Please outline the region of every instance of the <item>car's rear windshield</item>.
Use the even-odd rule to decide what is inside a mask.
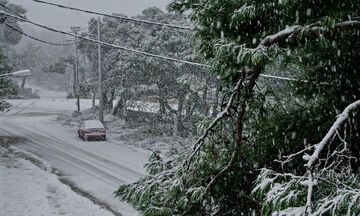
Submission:
[[[92,121],[85,121],[84,124],[85,129],[102,129],[104,128],[103,124],[99,121],[95,120],[90,120]]]

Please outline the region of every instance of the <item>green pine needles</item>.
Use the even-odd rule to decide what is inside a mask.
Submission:
[[[359,215],[358,183],[360,162],[352,159],[360,157],[360,135],[359,111],[354,111],[343,126],[337,128],[337,134],[311,168],[304,167],[303,157],[292,157],[289,162],[283,156],[313,150],[313,144],[318,143],[326,135],[334,120],[348,105],[360,99],[359,67],[360,57],[360,1],[310,0],[231,0],[227,1],[175,0],[168,6],[171,10],[188,15],[195,25],[195,37],[200,41],[197,45],[198,52],[203,55],[211,66],[211,74],[221,79],[221,101],[218,107],[218,114],[207,118],[199,124],[199,132],[193,145],[170,153],[166,160],[154,153],[147,166],[148,174],[136,182],[128,185],[122,185],[115,195],[130,203],[146,215],[289,215],[297,213],[301,215]],[[276,80],[265,80],[259,76],[267,73],[295,78],[300,81],[287,82]],[[344,149],[343,154],[334,153]]]
[[[11,108],[11,104],[10,104],[6,101],[3,99],[10,95],[16,94],[17,90],[17,87],[9,79],[5,78],[0,78],[0,111],[7,111]],[[10,73],[12,69],[9,64],[8,61],[7,57],[4,55],[3,54],[1,49],[0,51],[0,74]]]

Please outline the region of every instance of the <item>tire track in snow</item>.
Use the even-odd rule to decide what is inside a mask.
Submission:
[[[3,118],[3,121],[5,121],[9,119],[14,118],[14,116],[15,116],[26,110],[26,109],[30,107],[34,104],[36,103],[36,101],[32,101],[31,103],[22,108],[18,111],[14,113],[3,113],[6,114],[10,114],[8,115],[4,115],[5,118]],[[22,101],[20,104],[17,105],[19,105],[23,103]]]
[[[134,171],[118,162],[117,163],[108,158],[106,152],[101,152],[103,155],[96,155],[96,152],[93,153],[86,149],[83,149],[84,145],[78,147],[73,144],[74,140],[69,139],[65,139],[38,129],[29,124],[25,125],[21,122],[22,118],[26,118],[47,115],[57,115],[63,111],[48,109],[40,109],[35,111],[23,112],[30,107],[34,105],[37,101],[33,101],[24,107],[19,107],[22,102],[17,105],[19,109],[0,117],[0,131],[16,136],[23,136],[27,137],[29,141],[27,141],[23,144],[18,145],[19,149],[23,149],[49,162],[55,168],[61,172],[60,179],[63,183],[68,185],[76,192],[90,199],[96,204],[100,203],[102,205],[109,208],[115,215],[121,215],[122,210],[129,211],[128,207],[114,203],[113,198],[109,199],[112,195],[112,188],[117,189],[120,184],[132,182],[143,175],[141,172]],[[99,194],[96,188],[105,189],[106,196]],[[109,141],[107,144],[111,143],[111,146],[115,147],[115,143]],[[134,160],[137,160],[137,154],[134,154]],[[123,162],[126,163],[126,158]],[[37,121],[34,119],[34,123]],[[88,179],[93,181],[85,180]]]
[[[17,108],[19,106],[24,103],[25,103],[25,101],[21,101],[21,102],[11,107],[11,109]],[[0,113],[0,116],[5,116],[7,114],[12,114],[11,111],[11,110],[8,112],[6,112]]]
[[[108,160],[98,156],[75,147],[63,140],[58,139],[55,137],[51,139],[43,135],[38,132],[35,135],[34,132],[29,130],[25,128],[21,128],[15,125],[10,124],[8,125],[16,130],[23,132],[26,131],[24,135],[29,139],[37,142],[28,142],[26,143],[34,148],[36,145],[40,145],[42,148],[38,149],[38,152],[33,152],[31,148],[27,148],[28,151],[44,155],[53,156],[59,158],[59,156],[51,153],[55,153],[61,154],[65,157],[71,161],[76,161],[80,163],[84,166],[93,167],[93,174],[95,177],[94,173],[103,173],[110,177],[116,179],[122,183],[130,182],[135,180],[141,176],[141,174],[121,165]],[[121,171],[126,171],[128,175],[124,175]],[[51,142],[51,145],[47,144]],[[103,171],[107,169],[107,172]],[[67,144],[66,146],[63,144]],[[129,175],[133,177],[129,177]]]
[[[87,182],[87,184],[91,183],[92,187],[99,187],[99,183],[108,185],[115,190],[117,189],[119,185],[125,183],[124,181],[117,176],[114,176],[82,160],[68,154],[47,144],[47,140],[42,141],[41,138],[38,138],[30,132],[24,134],[32,141],[27,141],[23,144],[18,146],[18,148],[23,149],[32,153],[39,157],[49,161],[48,158],[51,157],[51,161],[57,161],[61,164],[65,164],[69,165],[75,169],[75,172],[81,172],[91,178],[91,180],[98,179],[93,182]],[[85,189],[82,189],[82,187],[74,182],[68,179],[66,173],[60,169],[60,174],[56,173],[59,177],[62,182],[67,185],[71,187],[73,191],[90,199],[96,204],[104,207],[113,213],[118,216],[122,216],[120,212],[104,201],[100,200],[93,195]],[[16,136],[17,134],[11,132],[0,127],[0,130],[8,134]],[[51,152],[53,154],[47,154],[47,152]],[[59,169],[55,165],[54,169],[55,168]],[[109,195],[112,196],[111,192]],[[35,145],[34,140],[36,143]]]
[[[30,130],[24,127],[20,127],[19,125],[15,125],[6,120],[10,119],[11,118],[8,118],[4,119],[7,124],[7,126],[13,127],[15,130],[20,131],[25,131],[29,132],[27,134],[32,137],[38,141],[42,142],[44,138],[46,139],[50,142],[48,143],[56,142],[58,145],[59,143],[58,147],[62,147],[62,149],[57,149],[70,154],[72,153],[68,150],[70,149],[76,153],[74,154],[83,154],[81,155],[76,155],[79,156],[84,156],[88,159],[95,162],[97,161],[108,165],[107,167],[111,169],[116,172],[117,171],[113,169],[115,168],[124,170],[136,178],[134,179],[128,179],[133,181],[142,176],[144,174],[142,174],[122,165],[106,159],[80,148],[73,145],[68,142],[67,140],[58,138],[58,137],[51,135],[39,129],[35,130]],[[15,115],[12,119],[17,118]],[[42,139],[38,139],[39,135]],[[66,148],[64,148],[64,144],[66,144]],[[36,134],[37,136],[33,135]]]

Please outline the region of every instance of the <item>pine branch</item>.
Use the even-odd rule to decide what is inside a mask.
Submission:
[[[337,119],[328,132],[316,148],[314,152],[310,157],[308,162],[306,166],[309,168],[311,168],[315,162],[316,161],[318,160],[320,152],[322,151],[325,146],[336,133],[338,130],[345,122],[348,118],[350,113],[359,107],[360,107],[360,100],[359,100],[347,106],[344,110],[337,118]]]
[[[266,37],[260,42],[259,46],[262,46],[269,47],[274,44],[288,40],[291,41],[298,36],[298,35],[302,30],[307,31],[310,35],[315,36],[319,36],[320,34],[324,35],[328,33],[334,32],[341,32],[354,29],[360,28],[360,21],[356,20],[350,20],[352,21],[347,21],[335,24],[330,28],[323,25],[321,27],[321,22],[314,23],[307,26],[298,26],[288,27],[281,31],[275,34]]]
[[[296,31],[300,27],[288,27],[283,30],[275,34],[271,35],[270,35],[266,37],[260,42],[259,46],[262,46],[269,47],[274,44],[279,42],[282,41],[287,38]]]
[[[337,117],[337,119],[328,132],[322,140],[317,146],[314,152],[309,158],[307,165],[306,163],[308,180],[307,183],[308,189],[307,196],[307,200],[305,208],[306,213],[311,213],[312,201],[312,194],[313,188],[315,185],[314,183],[312,170],[315,163],[315,162],[319,160],[319,155],[326,145],[336,134],[339,129],[345,122],[348,118],[350,113],[356,109],[360,107],[360,100],[359,100],[347,106],[343,112]]]
[[[192,159],[199,150],[210,133],[214,128],[219,121],[230,114],[230,110],[233,104],[235,96],[236,96],[240,93],[242,84],[245,78],[246,77],[242,77],[238,82],[230,98],[224,111],[220,112],[216,118],[212,122],[209,127],[205,130],[204,134],[197,140],[193,146],[193,151],[183,165],[187,165],[187,170],[189,167]],[[300,30],[309,28],[309,26],[301,27],[289,27],[273,35],[268,36],[253,50],[262,49],[268,47],[283,40],[293,36],[295,32],[296,34],[300,32]],[[241,145],[241,141],[237,140],[235,148],[231,159],[227,166],[216,175],[207,186],[207,190],[215,183],[216,179],[232,167],[236,160],[236,155],[239,151]],[[336,30],[340,31],[348,30],[354,28],[360,27],[360,21],[346,21],[346,22],[335,24],[332,30]],[[249,82],[247,90],[246,97],[251,95],[253,87],[260,74],[262,70],[255,70],[253,75]],[[330,31],[330,28],[324,27],[311,27],[310,31],[319,33],[319,31],[325,33]],[[242,132],[242,127],[238,124],[242,124],[243,115],[241,112],[242,108],[238,113],[237,128],[237,132]],[[242,105],[240,106],[246,105],[247,100],[242,100]]]
[[[354,158],[343,154],[346,150],[348,144],[345,139],[341,138],[338,132],[349,119],[350,113],[357,109],[360,109],[360,99],[347,106],[334,123],[320,143],[314,145],[294,154],[290,155],[284,163],[288,162],[293,158],[313,148],[314,148],[312,156],[305,154],[302,158],[307,161],[306,165],[307,171],[303,176],[297,176],[288,173],[282,174],[266,169],[262,170],[256,181],[256,186],[251,193],[267,191],[265,205],[276,205],[282,210],[274,212],[277,215],[287,215],[291,212],[297,215],[320,215],[330,211],[334,212],[340,209],[343,205],[354,206],[360,199],[360,194],[358,188],[358,178],[350,173],[345,174],[336,172],[339,168],[347,170],[351,169],[349,164],[341,166],[344,160],[349,161]],[[319,156],[326,145],[329,145],[337,135],[343,145],[340,151],[340,146],[332,150],[334,152],[327,154],[327,158],[320,168]],[[294,191],[300,193],[304,192],[305,198],[296,197],[299,200],[306,200],[304,206],[298,207],[289,207],[284,200],[284,196],[289,197],[294,197]],[[312,200],[314,194],[319,192],[313,192],[316,186],[321,187],[317,190],[321,191],[324,185],[317,182],[326,183],[326,187],[330,184],[332,188],[323,199]],[[331,157],[337,156],[329,166],[327,166],[327,160]],[[291,178],[290,180],[282,181],[278,181],[279,176]],[[286,192],[287,188],[291,187],[292,184],[296,189],[290,192]],[[350,215],[353,211],[352,207],[347,208],[347,215]],[[306,189],[299,188],[298,185],[305,186]],[[319,163],[319,167],[314,165]],[[286,207],[281,207],[284,203]],[[342,181],[346,178],[347,182]]]
[[[232,158],[226,167],[217,174],[210,182],[207,187],[207,190],[210,189],[215,182],[217,178],[230,169],[237,160],[237,154],[240,149],[242,136],[238,134],[242,132],[242,124],[243,116],[245,111],[246,103],[251,95],[254,85],[260,74],[263,71],[260,69],[253,71],[253,75],[249,82],[247,90],[245,94],[244,99],[241,104],[241,108],[238,113],[237,128],[237,139],[235,148],[233,153]],[[191,161],[195,154],[199,151],[205,140],[209,134],[213,129],[219,121],[230,114],[229,112],[233,104],[235,96],[237,96],[240,92],[241,87],[245,77],[239,80],[230,98],[224,111],[220,112],[203,134],[197,141],[193,146],[193,150],[191,154],[185,162],[185,165],[187,162],[189,168]],[[274,44],[286,39],[294,33],[300,31],[301,27],[289,27],[273,35],[268,36],[255,48],[251,50],[263,49],[269,47]],[[341,23],[334,26],[334,30],[335,29],[341,28],[345,30],[351,27],[357,27],[358,22],[360,27],[360,22],[354,21]],[[314,26],[314,31],[316,29]]]
[[[222,169],[210,182],[207,186],[206,189],[207,192],[210,191],[213,186],[216,182],[219,177],[223,175],[230,170],[235,163],[238,159],[238,154],[242,145],[243,137],[242,138],[243,133],[244,115],[245,117],[247,103],[251,97],[256,81],[260,75],[263,69],[264,68],[260,67],[253,72],[246,89],[245,90],[244,95],[242,95],[242,99],[240,105],[240,109],[238,113],[238,117],[236,123],[236,141],[233,153],[231,159],[227,165],[227,166]]]
[[[230,115],[230,111],[235,100],[235,97],[240,93],[242,86],[242,84],[245,78],[246,74],[245,70],[243,73],[242,71],[242,76],[237,83],[237,84],[233,90],[225,109],[217,115],[217,116],[212,122],[209,127],[208,127],[200,138],[195,142],[193,146],[193,150],[191,154],[186,161],[184,165],[187,164],[189,169],[191,161],[195,154],[199,151],[205,140],[211,131],[213,130],[217,123],[225,117]]]

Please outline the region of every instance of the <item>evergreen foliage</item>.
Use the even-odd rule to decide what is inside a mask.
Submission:
[[[148,175],[133,184],[121,186],[115,194],[148,215],[248,215],[260,213],[261,206],[274,203],[275,207],[266,208],[264,214],[268,215],[287,206],[301,206],[304,201],[303,194],[292,194],[296,187],[290,183],[280,196],[281,202],[267,202],[262,196],[269,186],[260,189],[257,197],[251,193],[254,181],[259,173],[258,168],[266,167],[258,179],[258,183],[268,179],[264,177],[271,174],[270,169],[283,170],[281,164],[275,161],[320,140],[326,133],[332,122],[332,118],[352,102],[359,99],[359,87],[357,63],[360,55],[358,45],[360,35],[359,23],[356,19],[360,14],[360,2],[348,0],[343,1],[281,0],[263,0],[259,1],[245,0],[215,1],[189,0],[174,0],[169,6],[171,10],[188,14],[196,26],[195,36],[199,39],[198,50],[212,64],[212,73],[221,78],[223,100],[219,114],[213,118],[206,118],[199,126],[199,139],[192,147],[173,155],[173,159],[165,162],[160,156],[153,155],[148,165]],[[259,80],[259,74],[267,73],[291,75],[306,82],[301,81],[288,84]],[[359,143],[359,121],[352,121],[347,136],[349,143]],[[301,159],[293,159],[286,169],[296,174],[306,172]],[[360,153],[356,144],[350,146],[351,156],[358,157]],[[352,174],[358,174],[358,170],[351,170]],[[344,199],[342,206],[350,200]],[[340,139],[333,142],[340,144]]]
[[[64,62],[60,61],[61,62],[56,62],[53,64],[45,68],[43,68],[43,71],[47,73],[54,73],[65,74],[67,66],[68,65]]]
[[[17,93],[17,87],[9,79],[5,78],[0,78],[0,111],[5,111],[10,109],[11,105],[3,99],[5,98],[9,95],[13,95]],[[0,74],[10,73],[12,69],[10,65],[8,64],[8,60],[6,56],[2,53],[2,50],[0,50]]]
[[[0,74],[11,73],[14,65],[10,64],[10,60],[8,56],[9,52],[9,45],[15,45],[19,43],[22,38],[21,34],[17,33],[2,25],[4,23],[8,24],[18,29],[21,29],[17,22],[17,20],[9,17],[1,17],[0,28]],[[8,111],[12,105],[5,100],[9,95],[13,95],[17,94],[17,90],[18,88],[12,81],[7,78],[0,78],[0,111]],[[23,15],[27,12],[24,8],[19,5],[14,4],[10,3],[6,0],[0,0],[0,9],[7,12],[16,13],[19,15]]]
[[[206,69],[193,66],[183,65],[169,61],[161,60],[119,50],[104,46],[102,49],[102,54],[104,89],[105,98],[110,100],[112,95],[120,96],[120,102],[113,110],[114,115],[119,109],[126,110],[127,101],[145,101],[146,99],[157,100],[160,104],[160,108],[157,117],[163,123],[169,125],[173,124],[173,130],[181,134],[187,130],[182,130],[184,127],[194,131],[196,121],[205,116],[204,111],[209,109],[206,103],[202,102],[199,93],[199,89],[214,85],[214,79],[208,79],[208,75]],[[144,51],[150,53],[167,56],[180,59],[201,62],[202,58],[194,52],[192,40],[187,32],[183,30],[174,30],[169,28],[118,20],[113,18],[103,18],[101,21],[101,40],[106,42]],[[98,56],[97,45],[85,41],[81,41],[78,46],[82,53],[90,62],[87,69],[90,72],[86,78],[89,84],[96,83],[97,77],[97,60]],[[135,18],[149,20],[159,22],[168,22],[181,24],[187,22],[184,18],[175,14],[166,13],[155,7],[151,7],[146,9],[139,15]],[[89,35],[95,39],[97,36],[97,21],[93,18],[89,23]],[[175,101],[179,101],[183,110],[187,110],[186,115],[182,115],[182,111],[178,111],[169,105],[169,100]],[[96,89],[98,85],[94,85],[89,87]]]
[[[3,48],[7,44],[11,45],[15,45],[20,42],[21,38],[22,40],[22,35],[8,28],[4,25],[0,25],[0,47]],[[0,4],[1,4],[0,8],[6,12],[9,12],[13,14],[14,12],[21,16],[25,14],[27,12],[26,11],[22,6],[10,3],[6,0],[0,0]],[[3,22],[12,26],[17,29],[21,30],[20,26],[18,24],[16,19],[10,17],[6,17]],[[7,7],[8,8],[4,8],[3,5]]]

